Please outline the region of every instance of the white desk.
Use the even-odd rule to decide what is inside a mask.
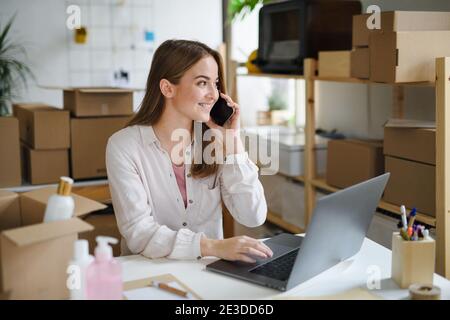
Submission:
[[[204,299],[268,299],[276,297],[301,296],[308,297],[335,294],[359,287],[367,290],[367,279],[376,277],[377,272],[380,276],[380,288],[369,291],[385,299],[403,299],[408,298],[408,290],[402,290],[390,279],[391,267],[391,251],[380,245],[366,238],[359,253],[353,257],[337,265],[317,276],[284,293],[257,285],[205,270],[206,265],[217,259],[215,258],[205,258],[198,261],[180,261],[165,259],[149,259],[139,255],[126,256],[118,258],[123,267],[124,281],[134,280],[166,273],[171,273],[197,293]],[[434,279],[434,285],[441,287],[441,299],[450,299],[450,281],[440,276],[435,274]]]

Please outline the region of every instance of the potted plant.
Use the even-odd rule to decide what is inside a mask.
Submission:
[[[27,84],[27,77],[35,78],[34,77],[30,69],[20,58],[22,57],[26,57],[26,52],[23,46],[11,40],[10,36],[10,32],[15,16],[13,16],[4,28],[0,29],[0,116],[6,116],[10,114],[9,110],[9,106],[17,91],[22,83],[25,87]]]
[[[255,8],[258,4],[266,4],[274,1],[272,0],[230,0],[228,10],[229,20],[232,21],[238,18],[244,19],[246,15],[250,14]]]

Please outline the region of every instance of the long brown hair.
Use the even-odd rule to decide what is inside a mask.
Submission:
[[[201,42],[185,40],[167,40],[158,47],[154,54],[146,85],[146,91],[138,112],[135,115],[126,126],[141,125],[153,125],[158,122],[163,112],[164,104],[164,97],[160,90],[160,80],[166,79],[173,84],[178,84],[184,73],[200,60],[206,56],[212,56],[215,60],[218,66],[219,87],[221,92],[226,93],[223,70],[223,66],[222,59],[219,53]],[[212,174],[216,174],[218,169],[217,163],[210,164],[206,164],[202,155],[202,163],[198,164],[194,163],[191,167],[191,173],[193,177],[198,178],[206,177]],[[202,123],[202,138],[205,131],[209,129],[207,125]],[[202,140],[202,151],[211,142]]]

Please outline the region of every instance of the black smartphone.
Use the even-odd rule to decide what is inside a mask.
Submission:
[[[227,101],[223,98],[219,96],[219,98],[212,108],[210,112],[210,115],[212,119],[217,125],[222,126],[223,126],[230,117],[234,114],[234,110],[232,107],[228,106]]]

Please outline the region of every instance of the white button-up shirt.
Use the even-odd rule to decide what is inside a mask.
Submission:
[[[186,209],[179,189],[169,155],[162,147],[151,126],[134,125],[116,132],[108,141],[106,153],[106,164],[109,183],[115,215],[122,238],[121,244],[122,254],[141,254],[150,258],[166,257],[176,259],[193,259],[201,257],[200,240],[203,233],[209,238],[223,239],[222,210],[221,199],[236,221],[246,226],[253,227],[263,224],[266,218],[267,207],[262,186],[258,179],[258,168],[248,157],[247,153],[228,155],[224,164],[220,165],[217,177],[213,175],[205,178],[193,178],[190,174],[190,164],[186,164],[185,176],[188,203]],[[192,152],[192,144],[186,152]]]

